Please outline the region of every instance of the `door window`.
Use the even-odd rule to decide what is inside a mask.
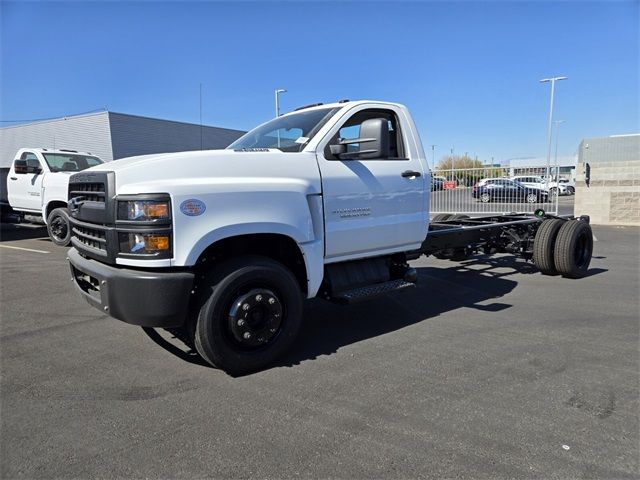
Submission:
[[[389,137],[389,156],[384,160],[405,160],[405,150],[397,116],[393,111],[382,109],[368,109],[356,113],[345,122],[337,133],[331,140],[325,149],[325,158],[333,160],[339,159],[331,154],[329,145],[337,143],[339,140],[352,140],[360,138],[360,130],[362,123],[366,120],[378,118],[383,118],[387,120],[387,130]],[[359,143],[347,144],[347,152],[351,153],[358,152],[361,148]],[[366,143],[362,147],[366,149]]]

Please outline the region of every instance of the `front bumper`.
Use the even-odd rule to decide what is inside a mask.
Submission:
[[[68,253],[73,282],[89,304],[117,319],[132,324],[147,327],[176,328],[183,325],[187,316],[194,278],[194,274],[190,272],[157,272],[149,270],[137,270],[114,267],[82,256],[75,248],[71,248]]]

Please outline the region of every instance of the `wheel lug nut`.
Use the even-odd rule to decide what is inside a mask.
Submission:
[[[270,299],[269,297],[268,303],[272,305],[275,303],[275,300],[272,296]]]
[[[251,334],[249,332],[245,332],[243,335],[243,336],[245,339],[249,339],[251,338]]]
[[[255,300],[259,302],[262,301],[262,297],[263,299],[262,295],[259,295],[259,294],[255,296]]]
[[[242,307],[244,311],[248,310],[250,308],[249,304],[245,303],[245,305],[244,303]]]
[[[243,319],[239,319],[241,320],[238,320],[237,325],[242,327],[243,326],[245,325],[245,321]]]

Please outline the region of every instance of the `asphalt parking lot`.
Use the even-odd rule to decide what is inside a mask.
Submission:
[[[0,248],[2,316],[0,334],[1,478],[111,478],[116,477],[215,478],[639,478],[639,419],[639,228],[593,227],[597,239],[589,277],[578,280],[542,276],[529,264],[509,256],[481,257],[460,263],[430,258],[415,261],[420,277],[419,288],[345,308],[317,301],[307,304],[305,326],[294,351],[271,369],[236,379],[155,343],[141,329],[115,321],[88,306],[73,289],[65,260],[66,250],[47,241],[44,230],[3,226]]]

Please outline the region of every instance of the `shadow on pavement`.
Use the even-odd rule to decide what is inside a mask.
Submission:
[[[492,272],[496,267],[491,266],[480,271],[458,264],[450,268],[418,267],[419,281],[415,289],[405,292],[376,298],[361,304],[345,307],[318,300],[310,301],[305,311],[305,317],[302,329],[294,347],[276,366],[292,366],[319,356],[335,354],[342,347],[401,329],[463,307],[492,312],[508,309],[513,305],[498,302],[482,303],[499,298],[509,293],[517,286],[517,282],[503,277],[522,272],[520,268],[526,268],[527,264],[519,264],[516,269],[512,257],[510,262],[503,262],[511,267],[509,272]]]
[[[291,367],[307,360],[336,353],[340,348],[401,329],[436,317],[443,313],[462,308],[471,308],[486,312],[496,312],[511,308],[510,304],[494,301],[509,293],[518,285],[517,281],[506,278],[512,275],[539,273],[535,266],[510,255],[500,256],[481,256],[462,262],[452,263],[451,268],[433,267],[418,267],[419,281],[416,288],[405,292],[378,297],[356,305],[342,306],[316,299],[308,301],[305,307],[303,325],[293,348],[286,356],[267,369],[277,367]],[[192,364],[207,366],[205,362],[178,336],[159,333],[153,329],[145,329],[146,333],[157,344],[178,357]],[[603,273],[606,269],[591,269],[588,276]],[[179,339],[180,348],[174,343]]]
[[[43,225],[24,224],[26,225],[7,223],[0,223],[0,242],[42,238],[48,238],[47,227]]]

